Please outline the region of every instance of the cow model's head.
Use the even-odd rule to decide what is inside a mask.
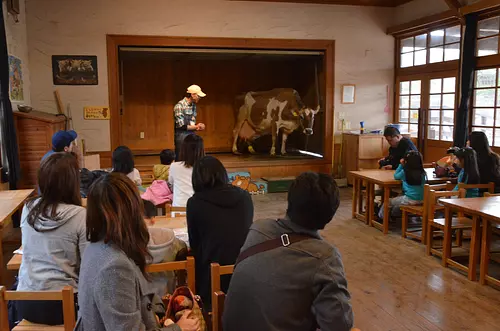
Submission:
[[[319,112],[320,108],[319,104],[318,107],[315,109],[310,108],[306,107],[302,108],[299,112],[300,122],[301,126],[303,129],[303,133],[307,135],[312,135],[313,133],[314,119],[315,115]]]

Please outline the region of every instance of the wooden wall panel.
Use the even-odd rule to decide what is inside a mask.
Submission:
[[[124,97],[123,112],[121,116],[121,143],[134,150],[144,150],[173,148],[174,144],[172,111],[174,103],[171,92],[173,87],[172,66],[164,61],[157,60],[153,61],[124,61],[123,72],[123,83]],[[144,132],[144,139],[140,138],[140,132]]]
[[[208,96],[198,103],[198,121],[206,124],[206,131],[198,133],[204,138],[206,151],[211,152],[230,152],[232,145],[232,133],[235,121],[234,101],[236,96],[244,92],[264,90],[280,87],[291,87],[297,89],[306,104],[312,107],[317,106],[314,70],[314,62],[318,59],[271,59],[247,57],[235,59],[194,59],[174,57],[166,57],[160,53],[148,56],[136,53],[123,56],[124,88],[124,113],[122,117],[122,143],[128,146],[135,151],[159,151],[164,148],[173,148],[173,107],[184,95],[187,85],[199,84]],[[315,135],[309,141],[315,152],[321,152],[323,143],[323,114],[319,115],[315,123]],[[305,139],[303,135],[290,136],[289,143],[303,146]],[[324,95],[324,76],[319,65],[319,71],[322,86],[320,90]],[[145,139],[140,139],[140,131],[145,132]]]

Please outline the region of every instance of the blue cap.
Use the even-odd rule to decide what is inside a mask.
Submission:
[[[72,130],[68,131],[64,131],[60,130],[53,135],[52,140],[52,146],[54,150],[58,151],[62,151],[65,147],[69,147],[71,143],[72,142],[77,138],[77,134],[76,132]]]

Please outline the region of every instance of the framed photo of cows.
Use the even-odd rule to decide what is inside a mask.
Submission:
[[[341,103],[344,104],[354,104],[355,102],[355,97],[356,85],[352,84],[346,84],[342,85],[342,94]]]
[[[59,55],[53,55],[52,58],[53,82],[54,85],[98,85],[98,79],[97,56],[81,56]]]

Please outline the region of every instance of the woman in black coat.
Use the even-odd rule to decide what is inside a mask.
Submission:
[[[499,155],[491,150],[488,139],[484,132],[480,131],[473,131],[469,137],[469,146],[476,151],[477,157],[478,168],[480,176],[480,184],[487,184],[491,182],[495,183],[495,193],[500,193],[500,159]]]
[[[219,160],[210,156],[205,156],[194,164],[192,179],[194,194],[187,202],[187,219],[190,247],[195,258],[196,268],[196,293],[201,296],[206,309],[211,309],[210,263],[215,262],[224,265],[230,265],[235,263],[253,220],[253,204],[249,193],[229,183],[226,170]],[[227,291],[229,284],[230,276],[222,276],[221,281],[221,291]]]

